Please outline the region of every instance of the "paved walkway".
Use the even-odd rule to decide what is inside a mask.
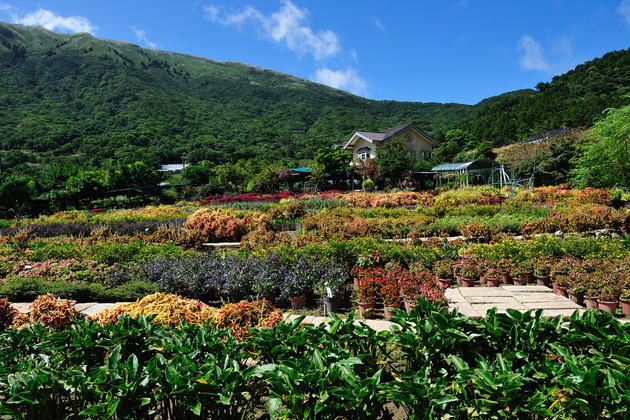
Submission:
[[[494,307],[500,312],[505,312],[509,308],[524,311],[534,309],[544,309],[543,316],[548,317],[554,317],[561,315],[567,319],[577,310],[583,312],[585,308],[564,297],[558,296],[551,289],[544,286],[520,286],[506,285],[499,287],[468,287],[450,288],[446,290],[446,296],[450,301],[449,308],[458,307],[460,312],[472,319],[480,319],[486,315],[487,311]],[[85,315],[93,315],[105,309],[112,308],[120,303],[79,303],[75,305],[78,311]],[[363,321],[377,331],[388,330],[391,325],[389,321],[372,319]],[[323,322],[327,318],[314,316],[307,316],[303,321],[317,325]],[[14,307],[22,312],[28,312],[30,301],[26,303],[11,303]],[[619,317],[620,322],[630,322],[630,317]],[[285,318],[292,319],[297,316],[286,314]]]

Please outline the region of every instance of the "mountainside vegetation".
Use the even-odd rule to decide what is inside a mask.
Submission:
[[[43,28],[0,23],[0,206],[23,209],[34,196],[46,200],[50,209],[81,207],[81,200],[108,194],[110,190],[158,191],[156,185],[163,179],[154,171],[165,163],[183,162],[192,166],[177,180],[203,186],[186,197],[249,191],[273,192],[283,185],[281,171],[291,167],[310,166],[319,184],[342,188],[350,171],[331,166],[328,157],[335,156],[335,166],[347,159],[335,155],[332,145],[346,141],[355,130],[377,131],[412,122],[441,143],[432,161],[408,162],[404,159],[395,159],[396,166],[380,164],[387,173],[380,175],[395,187],[401,179],[400,160],[407,169],[426,170],[435,164],[497,157],[501,163],[514,163],[515,177],[526,179],[536,170],[536,185],[570,183],[582,186],[624,186],[628,182],[598,176],[606,170],[604,161],[595,159],[615,150],[627,151],[626,139],[612,136],[600,140],[603,130],[585,131],[604,119],[606,108],[622,108],[630,104],[630,50],[615,51],[586,63],[533,89],[524,89],[485,99],[475,105],[385,101],[375,101],[282,73],[233,62],[221,62],[183,54],[145,49],[130,43],[98,39],[87,33],[57,34]],[[535,147],[518,141],[561,127],[577,128],[569,138],[546,141]],[[627,167],[626,154],[616,154],[619,167]],[[502,153],[498,148],[515,144],[519,146]],[[378,174],[379,161],[367,168]],[[584,168],[597,162],[597,172]],[[622,119],[610,123],[614,129]]]
[[[284,74],[239,63],[217,62],[202,58],[141,48],[132,44],[96,39],[88,34],[56,34],[41,28],[0,23],[0,143],[3,150],[25,150],[51,155],[82,155],[97,165],[108,158],[124,164],[138,161],[179,162],[184,154],[191,163],[206,160],[221,163],[251,158],[263,158],[275,160],[312,159],[319,147],[342,142],[358,129],[379,130],[413,121],[429,132],[444,131],[471,115],[474,107],[458,104],[418,103],[368,100],[342,91]]]
[[[617,108],[630,104],[630,49],[607,53],[602,57],[589,61],[562,75],[554,77],[551,82],[541,82],[536,87],[537,91],[524,95],[507,97],[503,100],[488,103],[477,117],[466,122],[460,128],[467,131],[476,139],[491,141],[496,148],[504,145],[565,126],[575,128],[588,128],[603,117],[603,111],[608,108]],[[483,100],[478,106],[483,105]]]

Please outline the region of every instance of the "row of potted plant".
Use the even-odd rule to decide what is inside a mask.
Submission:
[[[484,283],[489,287],[495,287],[502,283],[510,283],[523,285],[534,283],[554,288],[557,294],[571,298],[579,304],[586,304],[587,308],[596,308],[600,306],[604,309],[614,312],[618,304],[622,306],[624,314],[630,315],[630,258],[601,260],[597,259],[580,259],[573,257],[556,258],[551,256],[542,256],[536,259],[524,260],[503,259],[496,262],[488,259],[480,260],[473,257],[465,257],[458,260],[443,259],[433,264],[433,271],[443,286],[448,287],[455,278],[461,287],[472,287],[476,282]]]
[[[447,303],[443,288],[439,287],[434,274],[424,269],[407,269],[395,263],[390,263],[383,267],[377,266],[362,267],[358,265],[352,268],[351,274],[354,276],[358,297],[359,312],[365,318],[369,318],[378,300],[383,304],[386,318],[391,316],[390,308],[400,309],[404,300],[405,309],[409,313],[415,304],[416,298],[421,298],[428,301],[437,306],[443,306]]]

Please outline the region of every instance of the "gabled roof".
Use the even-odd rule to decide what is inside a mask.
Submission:
[[[379,143],[388,140],[405,131],[411,128],[420,134],[432,143],[435,147],[439,147],[441,145],[429,136],[429,135],[412,123],[408,123],[403,125],[402,125],[385,130],[376,132],[364,131],[356,131],[352,137],[348,141],[344,143],[343,148],[347,148],[356,142],[357,138],[363,138],[372,143]]]

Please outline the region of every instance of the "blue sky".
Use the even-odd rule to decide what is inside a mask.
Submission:
[[[630,45],[630,0],[534,0],[524,1],[502,0],[385,1],[361,0],[312,1],[300,0],[202,0],[198,1],[132,0],[0,0],[0,21],[43,26],[55,32],[89,32],[99,38],[132,42],[144,47],[190,54],[220,61],[235,61],[275,70],[342,89],[371,99],[384,100],[475,104],[484,98],[523,88],[532,88],[583,63],[615,50],[629,49]]]

